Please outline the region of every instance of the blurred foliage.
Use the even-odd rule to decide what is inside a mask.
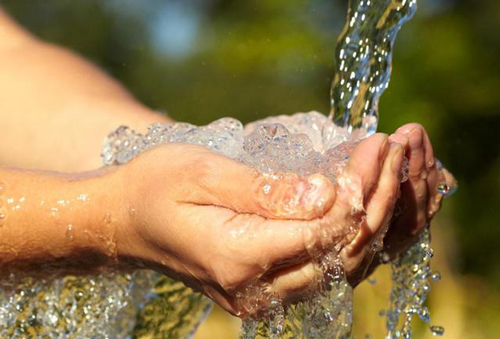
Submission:
[[[0,0],[1,4],[21,23],[39,37],[73,50],[90,59],[120,81],[147,105],[166,112],[175,119],[202,125],[223,116],[232,116],[246,122],[267,116],[313,110],[328,112],[328,95],[333,74],[333,57],[335,40],[344,22],[347,1],[331,0],[151,0],[145,1],[123,0],[58,0]],[[500,232],[496,213],[500,203],[500,143],[497,137],[500,127],[500,3],[494,0],[419,0],[420,9],[415,19],[405,25],[396,43],[393,76],[389,89],[380,102],[380,130],[389,133],[405,122],[420,122],[428,129],[440,159],[459,178],[460,192],[447,202],[439,225],[443,230],[440,242],[445,243],[449,253],[445,262],[456,275],[456,297],[477,301],[481,294],[459,295],[467,290],[485,289],[492,303],[482,307],[498,317],[498,289],[500,285]],[[477,316],[468,320],[486,328],[496,325]]]

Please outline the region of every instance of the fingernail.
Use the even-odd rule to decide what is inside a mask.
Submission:
[[[396,133],[401,133],[405,135],[409,135],[415,128],[414,125],[412,129],[408,128],[411,126],[403,126],[399,128],[396,131]]]
[[[405,149],[408,147],[409,143],[409,139],[407,135],[399,134],[394,134],[389,137],[389,141],[392,143],[398,143],[402,145]]]
[[[403,147],[399,144],[393,144],[391,147],[391,170],[395,173],[399,173],[401,170],[403,159]]]

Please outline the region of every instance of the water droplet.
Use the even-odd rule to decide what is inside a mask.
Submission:
[[[440,326],[431,326],[430,329],[433,335],[438,336],[443,336],[445,332],[445,331],[444,327]]]
[[[438,193],[444,195],[448,195],[450,192],[450,187],[445,183],[439,183],[438,188]]]
[[[59,209],[56,207],[52,207],[51,209],[50,207],[50,212],[52,217],[58,217],[59,215]]]
[[[441,279],[441,274],[438,272],[434,272],[431,277],[434,282],[439,282]]]
[[[425,251],[425,253],[424,260],[428,260],[432,258],[433,258],[434,254],[434,252],[432,248],[430,248]]]
[[[269,194],[271,187],[269,184],[265,184],[267,185],[264,185],[263,190],[265,194]]]
[[[136,211],[137,212],[135,208],[130,208],[129,210],[129,214],[132,218],[133,217],[136,215]]]
[[[378,238],[374,240],[371,247],[372,249],[372,251],[378,252],[382,250],[383,248],[384,243],[383,242],[383,238]]]
[[[370,285],[375,285],[377,284],[377,280],[373,278],[368,278],[367,281]]]
[[[418,314],[419,316],[424,322],[429,323],[430,321],[430,313],[426,307],[424,307]]]
[[[6,183],[2,182],[0,182],[0,195],[4,194],[7,188],[7,187]]]
[[[390,255],[386,252],[379,252],[379,259],[381,263],[386,264],[390,262]]]
[[[66,232],[66,236],[72,241],[74,240],[73,225],[72,226],[71,224],[67,226]]]
[[[86,194],[80,194],[77,198],[77,200],[85,202],[88,200],[88,195]]]

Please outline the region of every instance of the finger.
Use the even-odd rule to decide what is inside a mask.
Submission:
[[[377,133],[359,143],[353,151],[344,172],[338,180],[339,188],[339,196],[341,191],[343,197],[349,198],[352,206],[358,210],[362,210],[364,201],[370,194],[378,180],[382,164],[388,150],[388,135]]]
[[[405,151],[406,153],[406,151],[409,146],[409,140],[408,136],[403,134],[397,133],[396,133],[389,136],[389,141],[392,143],[398,143],[402,146]]]
[[[402,185],[402,192],[404,199],[405,216],[414,220],[406,220],[410,233],[415,234],[419,232],[424,227],[427,222],[427,206],[428,200],[427,177],[428,173],[426,168],[425,151],[425,143],[424,132],[420,125],[416,124],[409,124],[415,127],[409,131],[407,135],[409,139],[409,148],[407,154],[409,161],[409,170],[408,174],[409,180]]]
[[[264,174],[254,169],[223,156],[209,152],[206,152],[193,163],[194,173],[192,179],[193,185],[185,191],[182,202],[189,202],[204,205],[217,205],[229,208],[239,213],[247,213],[256,214],[268,218],[309,220],[323,215],[333,204],[336,195],[333,183],[327,178],[320,174],[315,174],[308,177],[303,177],[296,174]]]
[[[430,221],[439,210],[442,202],[443,196],[438,190],[438,186],[441,184],[446,184],[446,180],[444,174],[442,170],[436,167],[432,167],[428,172],[427,180],[428,200],[426,209],[427,211],[427,219]]]
[[[328,218],[319,218],[309,221],[298,221],[266,219],[257,215],[241,214],[232,218],[226,223],[227,231],[227,236],[231,237],[231,241],[226,241],[220,245],[226,248],[231,245],[230,251],[242,261],[257,265],[266,271],[273,267],[280,268],[286,266],[290,266],[311,258],[317,254],[329,249],[335,244],[341,241],[349,230],[344,223]]]
[[[452,195],[457,189],[458,187],[458,183],[456,179],[451,172],[450,172],[445,168],[441,167],[441,169],[443,172],[446,184],[450,187],[450,193],[448,193],[448,196]]]
[[[386,225],[391,217],[398,196],[400,184],[400,174],[402,167],[404,155],[403,147],[399,144],[392,144],[383,166],[377,187],[366,209],[366,223],[372,233],[377,234],[381,232],[384,225]]]
[[[424,140],[424,146],[425,160],[426,168],[432,167],[435,163],[435,158],[433,149],[432,144],[429,137],[424,128],[421,124],[415,123],[411,123],[404,125],[397,130],[396,133],[399,134],[409,135],[412,130],[418,129],[422,131]]]
[[[384,162],[381,174],[375,190],[366,208],[366,214],[365,221],[354,240],[343,252],[343,260],[347,270],[352,271],[361,263],[367,252],[372,250],[373,242],[383,237],[387,229],[398,195],[400,183],[400,172],[402,167],[404,154],[403,148],[399,143],[395,143],[390,146],[388,154]]]
[[[426,160],[426,168],[430,168],[434,166],[435,164],[435,157],[433,148],[429,137],[425,129],[423,129],[424,139],[425,158]]]
[[[234,296],[219,288],[214,288],[210,286],[204,286],[203,292],[227,311],[235,316],[244,318],[250,316],[255,316],[269,308],[270,301],[275,298],[281,300],[286,303],[294,303],[306,298],[306,296],[318,290],[320,277],[324,273],[319,270],[316,264],[310,261],[302,263],[283,269],[278,272],[263,277],[252,285],[237,290]]]
[[[265,279],[271,282],[271,289],[274,295],[276,295],[287,303],[294,303],[304,298],[311,293],[313,293],[318,289],[319,279],[323,273],[313,262],[307,260],[307,262],[296,265],[282,270]]]

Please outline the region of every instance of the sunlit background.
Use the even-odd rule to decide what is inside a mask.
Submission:
[[[41,38],[67,47],[91,60],[122,83],[144,103],[168,114],[175,119],[196,124],[204,124],[221,117],[232,116],[246,122],[273,115],[315,110],[328,112],[328,94],[333,75],[334,45],[345,19],[347,1],[330,0],[70,0],[9,0],[0,2],[16,19]],[[403,123],[414,121],[425,125],[435,145],[437,156],[459,179],[460,191],[446,202],[442,212],[433,224],[434,244],[436,255],[433,266],[442,272],[443,280],[433,286],[429,303],[432,313],[432,323],[445,326],[448,338],[495,338],[500,332],[500,229],[498,213],[500,209],[500,143],[498,139],[500,128],[500,2],[496,0],[419,0],[419,10],[414,20],[404,26],[396,44],[392,82],[380,103],[380,132],[390,132]],[[386,269],[376,274],[376,285],[365,283],[355,291],[355,332],[359,339],[369,332],[376,338],[382,338],[383,319],[377,315],[387,304],[389,274]],[[196,338],[236,338],[239,322],[216,308]],[[429,333],[418,331],[418,338],[430,337]]]

